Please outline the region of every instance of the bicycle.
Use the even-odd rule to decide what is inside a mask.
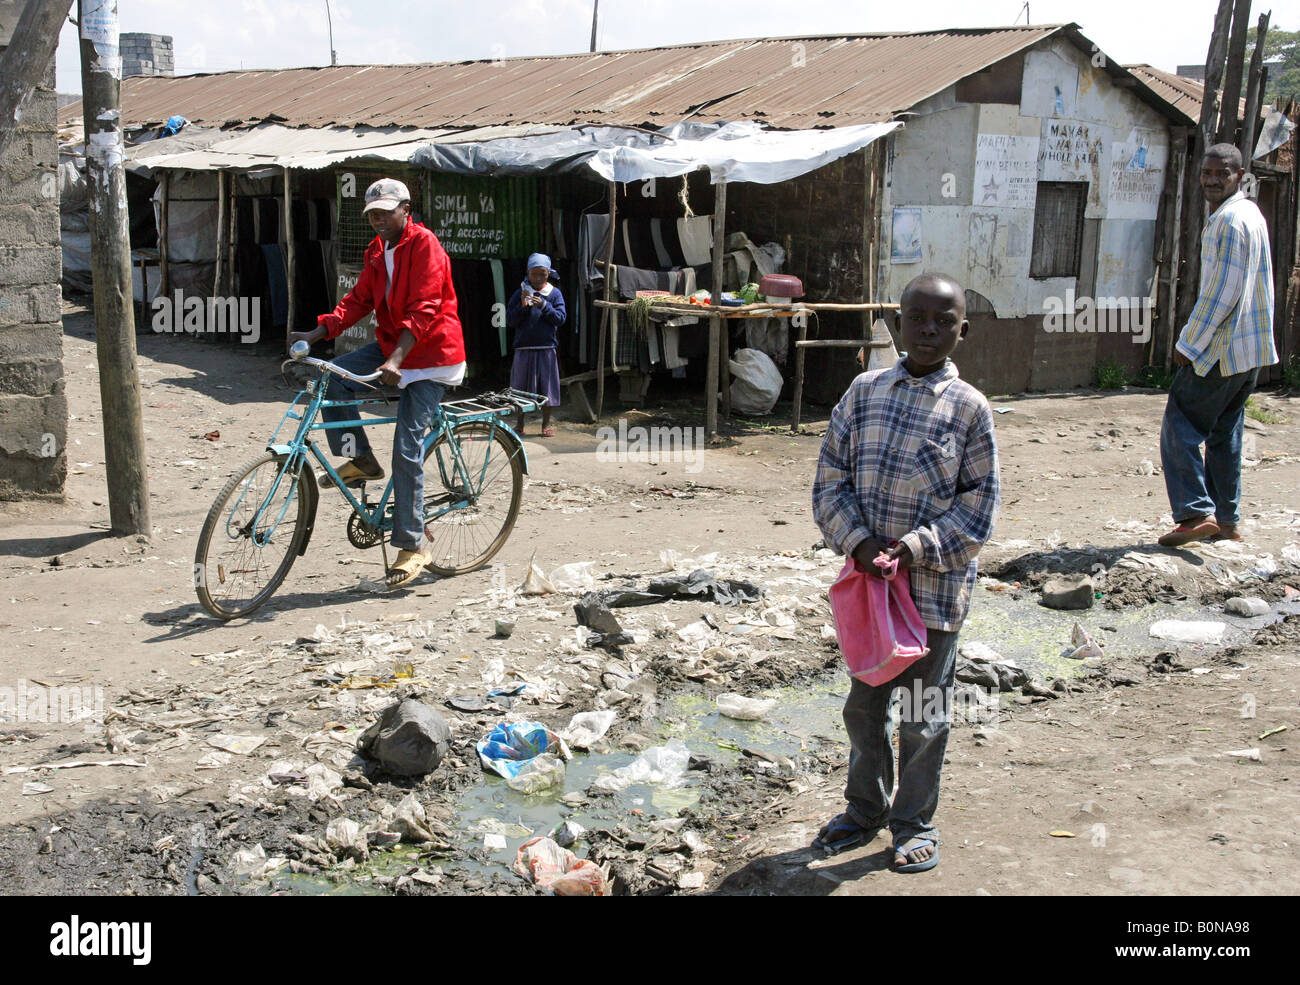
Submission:
[[[359,501],[309,436],[312,431],[396,423],[396,416],[348,423],[316,421],[322,407],[364,406],[390,402],[393,398],[385,396],[336,401],[327,400],[330,373],[369,386],[381,373],[357,376],[325,360],[309,357],[309,345],[298,341],[281,368],[293,361],[321,370],[292,400],[262,455],[248,462],[218,493],[201,529],[194,562],[194,583],[200,603],[213,616],[225,620],[248,615],[263,605],[283,582],[297,557],[305,554],[313,532],[321,493],[310,459],[314,458],[352,507],[346,530],[350,543],[361,550],[381,546],[387,571],[386,535],[393,531],[392,477],[377,502],[370,503],[364,482],[358,483]],[[545,396],[511,389],[441,403],[424,441],[423,517],[426,549],[433,557],[428,567],[439,575],[452,576],[481,568],[502,548],[517,519],[528,463],[520,437],[503,421],[506,416],[541,409]],[[280,444],[277,440],[289,420],[298,421],[292,440]]]

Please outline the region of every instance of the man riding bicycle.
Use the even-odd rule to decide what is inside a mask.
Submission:
[[[376,341],[334,360],[334,364],[360,376],[380,370],[383,383],[401,388],[393,452],[394,526],[390,542],[400,551],[385,580],[390,589],[405,586],[415,579],[432,558],[421,550],[423,535],[423,476],[422,441],[447,386],[460,385],[466,372],[465,349],[448,255],[432,232],[410,218],[410,194],[404,182],[383,178],[366,189],[364,210],[377,236],[366,249],[359,281],[332,312],[319,316],[316,330],[290,333],[289,343],[335,338],[373,310],[377,319]],[[349,488],[384,477],[384,470],[376,459],[361,428],[330,428],[326,433],[332,454],[350,458],[337,472]],[[357,398],[357,385],[339,376],[330,381],[331,399],[350,400]],[[360,421],[356,406],[323,408],[322,415],[329,422]],[[320,485],[333,485],[327,475]]]

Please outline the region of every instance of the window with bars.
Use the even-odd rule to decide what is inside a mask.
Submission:
[[[423,212],[424,196],[423,176],[413,170],[390,168],[383,170],[345,166],[338,169],[337,176],[338,224],[336,236],[339,262],[343,264],[359,264],[364,256],[365,249],[375,236],[373,229],[363,213],[365,191],[373,182],[382,178],[395,178],[404,182],[410,191],[412,215],[419,220]]]
[[[1037,183],[1030,276],[1036,279],[1059,277],[1078,277],[1080,272],[1085,210],[1088,192],[1088,182],[1041,182]]]

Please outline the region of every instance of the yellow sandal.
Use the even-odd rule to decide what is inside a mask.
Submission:
[[[385,583],[389,589],[395,589],[403,587],[415,580],[431,560],[431,555],[416,551],[400,550],[396,561],[386,574]]]

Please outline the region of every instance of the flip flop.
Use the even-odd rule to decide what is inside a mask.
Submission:
[[[811,848],[823,850],[828,856],[833,855],[861,846],[874,838],[880,828],[865,828],[852,819],[849,813],[845,812],[836,816],[821,829],[812,843]]]
[[[432,558],[428,555],[415,551],[401,550],[396,561],[386,574],[385,583],[389,589],[395,589],[403,587],[415,580]]]
[[[894,866],[894,871],[898,873],[914,873],[926,871],[937,866],[939,859],[938,845],[936,841],[921,836],[917,836],[895,843],[893,849],[896,857],[901,856],[905,858],[908,853],[902,851],[902,846],[913,842],[917,843],[908,851],[915,851],[920,848],[928,845],[934,849],[933,854],[927,859],[917,862]]]
[[[539,437],[545,438],[554,437],[555,435],[555,427],[546,427],[541,430]]]

